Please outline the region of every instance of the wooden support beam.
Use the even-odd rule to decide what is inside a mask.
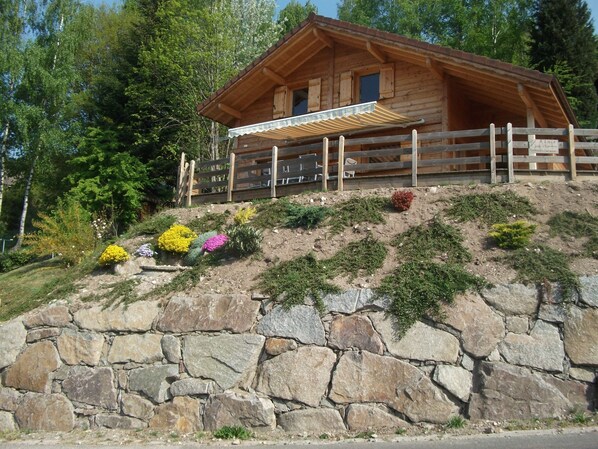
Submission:
[[[514,170],[513,161],[513,137],[512,124],[507,122],[507,155],[508,177],[508,183],[512,183],[515,182]]]
[[[434,76],[441,80],[444,79],[444,71],[441,65],[439,64],[431,58],[427,56],[426,61],[426,67],[431,71]]]
[[[262,68],[262,73],[267,77],[279,85],[283,86],[287,84],[285,78],[280,75],[274,71],[266,67]]]
[[[386,55],[374,44],[372,44],[370,40],[366,41],[366,46],[369,53],[373,56],[381,63],[386,63],[387,59]]]
[[[548,128],[548,124],[543,115],[532,98],[525,86],[521,84],[518,84],[518,92],[521,99],[526,106],[533,111],[534,117],[538,124],[543,128]]]
[[[489,129],[489,134],[490,156],[491,183],[492,184],[496,184],[497,180],[496,171],[496,137],[495,124],[491,122]]]
[[[341,192],[344,190],[344,155],[345,141],[345,137],[341,135],[338,142],[338,161],[337,168],[338,166],[337,175],[337,190]]]
[[[227,202],[232,202],[233,198],[234,181],[236,176],[235,171],[235,161],[236,157],[235,153],[231,152],[229,156],[229,172],[228,176],[227,197]]]
[[[315,27],[312,31],[315,37],[326,45],[327,47],[332,48],[334,47],[334,41],[327,35],[322,31]]]
[[[192,203],[192,194],[194,181],[195,167],[195,160],[192,159],[189,164],[188,180],[187,189],[187,196],[186,207],[191,207]]]
[[[328,165],[329,139],[326,137],[323,138],[322,157],[322,162],[321,166],[322,170],[322,191],[326,192],[328,189],[328,172],[329,170]]]
[[[218,109],[238,119],[242,119],[242,113],[239,111],[233,108],[222,103],[218,103]]]
[[[417,130],[413,129],[412,132],[412,156],[411,160],[412,168],[412,187],[417,187],[417,180],[418,176],[417,172],[418,164],[418,149]]]
[[[271,192],[270,194],[271,198],[276,198],[276,186],[278,175],[278,149],[277,145],[272,147],[271,170],[271,177],[270,184]]]
[[[567,135],[568,139],[569,154],[570,172],[571,180],[574,181],[577,179],[576,161],[575,148],[575,138],[574,127],[571,123],[568,126],[568,131]]]

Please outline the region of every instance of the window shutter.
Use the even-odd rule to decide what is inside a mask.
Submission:
[[[309,81],[308,94],[308,112],[312,112],[319,111],[321,107],[321,78],[316,78],[318,79],[313,79]]]
[[[394,63],[388,63],[390,64],[385,64],[380,67],[380,99],[389,98],[393,98],[395,94],[394,85]]]
[[[352,71],[348,71],[340,74],[340,81],[339,102],[339,106],[346,106],[352,104],[353,100],[353,75]]]
[[[277,119],[285,117],[286,108],[286,104],[287,88],[286,86],[280,86],[275,88],[274,92],[273,113],[273,119]]]

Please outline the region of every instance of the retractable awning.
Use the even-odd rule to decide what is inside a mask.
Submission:
[[[372,127],[391,126],[404,127],[423,123],[423,119],[415,119],[392,111],[373,101],[371,102],[332,109],[313,113],[229,129],[228,137],[231,138],[246,135],[253,135],[278,140],[292,139],[330,135]]]

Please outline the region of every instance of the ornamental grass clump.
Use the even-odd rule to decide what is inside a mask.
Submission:
[[[98,260],[98,263],[103,266],[109,266],[124,262],[129,260],[129,255],[124,248],[118,245],[113,244],[110,245],[103,251]]]
[[[225,249],[226,253],[236,257],[245,257],[259,252],[261,248],[261,244],[263,237],[261,231],[247,224],[229,226],[226,230],[226,235],[228,238]]]
[[[185,226],[177,224],[175,224],[163,233],[158,239],[158,248],[161,250],[172,253],[185,254],[188,252],[191,242],[198,236],[192,230]]]

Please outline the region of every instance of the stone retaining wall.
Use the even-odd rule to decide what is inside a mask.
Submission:
[[[370,290],[356,290],[325,298],[326,311],[322,316],[311,306],[299,306],[286,310],[263,297],[243,295],[174,296],[162,309],[157,302],[135,303],[127,308],[105,309],[98,307],[74,310],[63,304],[54,304],[0,326],[0,429],[67,430],[92,427],[135,429],[148,427],[188,432],[236,424],[264,431],[280,426],[287,431],[327,432],[401,428],[417,422],[444,423],[453,415],[492,420],[562,416],[574,410],[592,410],[596,402],[596,373],[598,369],[598,277],[581,278],[581,292],[574,302],[565,304],[559,299],[558,288],[542,289],[521,285],[499,285],[480,294],[461,295],[440,322],[417,322],[402,339],[397,339],[393,321],[385,316],[385,301],[375,301]]]

